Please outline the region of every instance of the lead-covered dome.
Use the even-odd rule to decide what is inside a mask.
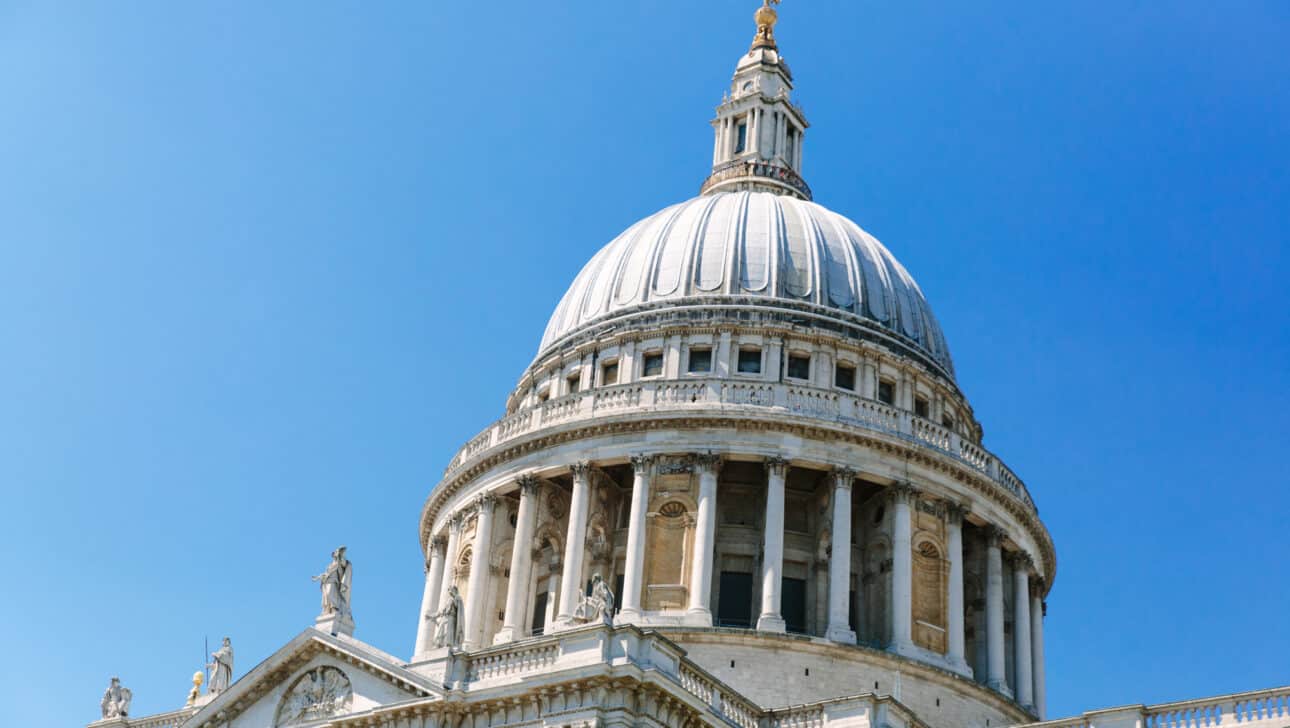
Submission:
[[[698,306],[739,306],[780,307],[864,327],[915,349],[953,378],[953,364],[940,327],[915,280],[883,245],[848,219],[813,202],[771,192],[741,191],[711,193],[667,208],[636,223],[597,253],[583,268],[558,305],[546,328],[538,356],[584,328],[661,307]]]

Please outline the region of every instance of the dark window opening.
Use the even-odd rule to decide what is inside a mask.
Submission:
[[[620,573],[615,576],[614,589],[613,593],[616,597],[614,607],[614,613],[617,614],[620,610],[622,601],[624,578],[624,574]]]
[[[929,403],[926,399],[919,397],[915,397],[914,408],[916,416],[925,419],[929,417],[930,408]]]
[[[844,389],[854,391],[856,371],[853,366],[842,364],[837,364],[835,371],[835,386]]]
[[[745,373],[756,374],[761,372],[761,351],[758,349],[744,349],[739,351],[737,369],[738,373]]]
[[[791,633],[805,634],[807,630],[806,625],[806,581],[802,579],[784,577],[781,581],[781,606],[782,616],[786,623],[786,630]]]
[[[894,405],[894,385],[889,381],[881,380],[878,385],[878,400],[889,405]]]
[[[787,376],[798,379],[810,379],[810,356],[790,355],[788,361]]]
[[[942,424],[945,428],[950,429],[954,429],[955,423],[953,418],[948,415],[944,415],[942,419]]]
[[[575,393],[579,391],[581,378],[580,374],[575,374],[567,377],[568,389],[569,394]]]
[[[752,597],[753,575],[749,573],[729,572],[723,571],[720,575],[717,620],[718,626],[751,628],[752,624]]]
[[[543,591],[536,594],[534,601],[534,605],[531,622],[531,633],[535,636],[542,635],[544,631],[547,607],[548,593]]]
[[[617,361],[605,364],[602,369],[602,385],[613,385],[618,383],[618,375],[619,367]]]
[[[712,368],[712,353],[711,349],[691,349],[689,353],[689,362],[688,371],[692,373],[703,373],[710,372]]]
[[[737,135],[735,153],[738,154],[743,152],[746,150],[747,142],[747,134],[748,128],[746,122],[740,122],[737,127]]]
[[[648,354],[644,357],[643,368],[643,376],[646,377],[658,376],[662,374],[663,370],[663,355],[660,353]]]

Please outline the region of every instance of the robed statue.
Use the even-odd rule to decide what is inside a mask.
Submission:
[[[313,581],[320,582],[322,597],[322,615],[339,615],[343,617],[351,617],[350,601],[352,578],[352,567],[350,561],[345,558],[346,547],[342,546],[332,552],[332,561],[323,573],[312,578]]]
[[[455,585],[451,585],[443,608],[434,616],[436,620],[436,628],[434,642],[437,647],[460,647],[462,640],[462,629],[461,625],[462,609],[462,602],[459,591]]]
[[[228,689],[232,681],[233,669],[233,652],[229,638],[225,637],[220,648],[215,652],[211,654],[212,661],[206,665],[209,671],[208,694],[216,695]]]
[[[574,621],[582,623],[599,622],[606,624],[612,624],[614,604],[614,596],[600,574],[596,573],[592,578],[591,595],[582,597],[573,614]]]
[[[101,701],[102,719],[127,718],[132,695],[131,691],[121,685],[118,677],[112,677]]]

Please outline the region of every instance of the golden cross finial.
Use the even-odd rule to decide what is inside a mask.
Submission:
[[[774,37],[774,27],[778,19],[777,12],[770,6],[780,4],[781,0],[763,0],[763,6],[757,10],[754,17],[757,24],[757,31],[752,45],[753,49],[764,47],[774,49],[776,45]]]

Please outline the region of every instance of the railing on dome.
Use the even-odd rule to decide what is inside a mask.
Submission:
[[[701,187],[700,194],[704,194],[717,185],[738,178],[755,178],[774,181],[789,187],[796,191],[808,200],[813,199],[810,187],[798,173],[790,168],[766,162],[746,160],[735,160],[716,167]]]
[[[794,384],[711,378],[656,380],[596,388],[566,395],[508,415],[471,439],[452,459],[445,470],[445,477],[490,448],[554,425],[588,420],[629,412],[663,412],[718,408],[725,414],[768,412],[787,413],[894,436],[942,453],[972,468],[1020,499],[1032,511],[1037,510],[1025,485],[999,458],[952,430],[920,418],[907,411],[849,393]]]
[[[1016,728],[1089,728],[1123,715],[1144,728],[1269,728],[1283,728],[1290,720],[1290,686],[1242,693],[1146,706],[1133,706],[1085,713],[1078,716],[1029,724]]]

